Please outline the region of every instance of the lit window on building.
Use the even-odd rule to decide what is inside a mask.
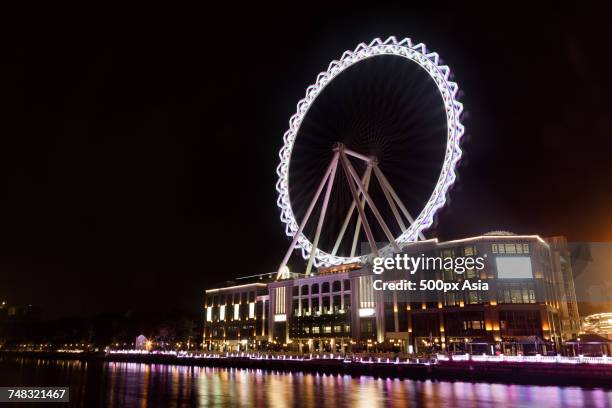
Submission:
[[[477,304],[482,303],[481,294],[481,292],[479,291],[469,291],[468,296],[468,304]]]
[[[225,305],[221,305],[220,308],[220,314],[219,319],[220,321],[224,321],[225,320],[226,310],[225,312],[226,307]]]
[[[249,306],[249,317],[250,319],[254,319],[255,317],[255,303],[250,303]]]
[[[284,314],[286,313],[285,306],[285,299],[286,289],[284,286],[282,287],[275,288],[276,301],[275,304],[275,314]]]
[[[240,318],[239,312],[240,312],[239,304],[234,304],[234,320],[239,320]]]
[[[212,307],[207,307],[206,314],[206,320],[209,322],[213,321],[212,320]]]
[[[445,249],[441,251],[440,256],[443,258],[450,258],[454,257],[454,253],[452,249]]]

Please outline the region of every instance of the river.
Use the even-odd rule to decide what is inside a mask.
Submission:
[[[83,362],[71,360],[50,360],[0,357],[0,386],[70,386],[71,407],[223,407],[245,406],[262,407],[354,407],[358,408],[395,407],[574,407],[612,407],[612,390],[551,386],[537,386],[460,382],[383,379],[366,376],[330,375],[279,372],[262,370],[195,367],[154,364],[99,362]],[[45,408],[55,404],[43,404]]]

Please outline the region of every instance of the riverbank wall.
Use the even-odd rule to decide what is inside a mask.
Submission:
[[[439,361],[434,359],[422,361],[398,361],[377,359],[359,360],[346,359],[341,357],[314,357],[298,358],[294,356],[265,356],[257,357],[225,356],[206,357],[198,356],[180,356],[172,354],[86,353],[19,352],[1,352],[0,357],[11,357],[64,360],[69,359],[96,362],[158,364],[210,367],[234,368],[288,372],[305,372],[332,375],[371,376],[381,378],[391,378],[422,380],[429,379],[451,381],[493,382],[506,383],[554,385],[574,385],[584,387],[601,387],[612,389],[612,365],[585,363],[575,364],[501,361],[497,362],[468,361]]]

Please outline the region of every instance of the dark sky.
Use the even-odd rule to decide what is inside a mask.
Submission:
[[[563,234],[573,241],[612,241],[611,188],[612,171],[611,98],[612,37],[607,10],[556,5],[554,9],[444,9],[422,10],[405,1],[404,8],[370,4],[367,8],[347,3],[322,7],[304,1],[271,8],[246,8],[232,1],[224,11],[185,5],[79,9],[74,7],[22,10],[5,16],[0,69],[1,130],[0,167],[0,297],[12,302],[41,304],[47,317],[108,311],[185,309],[198,311],[206,285],[235,276],[274,271],[289,245],[278,217],[275,192],[277,153],[295,104],[319,72],[347,49],[378,36],[409,36],[437,51],[452,68],[467,112],[465,154],[450,203],[440,214],[436,233],[444,240],[500,229],[545,235]],[[296,269],[302,264],[295,256],[291,263]]]

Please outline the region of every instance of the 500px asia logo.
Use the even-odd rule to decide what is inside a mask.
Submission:
[[[462,274],[468,270],[474,269],[479,271],[485,268],[484,257],[427,257],[423,254],[415,257],[408,256],[407,254],[396,254],[394,257],[382,258],[377,257],[373,259],[373,273],[377,274],[381,274],[386,270],[403,270],[414,274],[419,270],[452,270],[458,274]]]

